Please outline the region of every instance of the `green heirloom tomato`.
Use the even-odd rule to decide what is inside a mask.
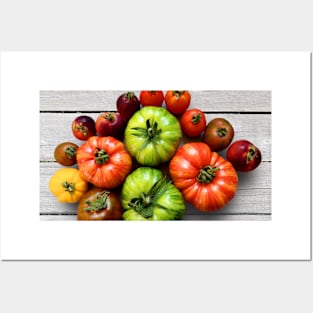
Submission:
[[[130,154],[141,164],[147,166],[155,166],[161,163],[169,161],[174,154],[179,144],[182,137],[182,133],[180,125],[175,116],[168,112],[165,108],[159,107],[147,106],[136,112],[129,121],[125,130],[125,144]]]
[[[122,188],[122,205],[124,209],[123,218],[125,220],[171,220],[180,219],[185,212],[185,204],[184,199],[180,191],[169,181],[166,178],[160,170],[148,167],[140,167],[127,176]]]

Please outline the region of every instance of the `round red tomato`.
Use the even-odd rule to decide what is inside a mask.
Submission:
[[[98,187],[112,189],[121,185],[126,177],[130,172],[132,168],[132,160],[123,143],[113,137],[108,136],[104,137],[93,136],[80,146],[77,152],[77,163],[81,176],[87,181]]]
[[[141,91],[140,94],[140,101],[143,107],[144,106],[162,106],[164,100],[164,96],[163,91]]]
[[[184,113],[188,108],[190,104],[191,100],[191,94],[187,91],[167,91],[165,96],[165,100],[166,108],[172,113],[176,115],[180,115]]]
[[[201,133],[205,130],[206,126],[206,120],[205,115],[201,110],[197,109],[192,109],[187,111],[181,116],[180,123],[183,131],[187,136],[191,137],[195,137],[200,136]]]
[[[60,144],[55,148],[54,153],[55,160],[60,164],[66,166],[71,166],[75,164],[76,164],[76,155],[78,147],[79,146],[71,142],[65,142]]]
[[[72,123],[72,130],[73,134],[77,139],[82,140],[86,140],[92,136],[96,135],[95,123],[94,119],[89,116],[82,115],[75,118]]]
[[[95,187],[85,193],[79,202],[77,212],[77,220],[118,220],[122,219],[122,213],[123,215],[121,200],[117,194],[97,187]]]
[[[218,210],[225,206],[236,194],[238,182],[238,177],[236,171],[230,162],[219,156],[216,152],[212,152],[209,146],[201,142],[192,142],[184,145],[179,148],[170,162],[169,167],[170,175],[175,186],[181,190],[186,201],[190,203],[199,210],[205,212]]]
[[[104,112],[99,115],[96,120],[96,125],[95,125],[98,136],[111,136],[122,139],[125,126],[126,126],[124,121],[120,113],[116,112]]]
[[[212,150],[217,152],[222,150],[229,146],[234,136],[234,131],[233,127],[229,121],[223,118],[215,118],[209,122],[206,128],[204,133],[203,140],[205,143],[209,145]]]
[[[251,171],[258,167],[261,162],[262,157],[261,152],[254,144],[246,140],[238,140],[231,145],[228,149],[226,154],[227,160],[231,162],[237,171],[246,172]]]

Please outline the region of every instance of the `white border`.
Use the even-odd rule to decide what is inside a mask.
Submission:
[[[310,52],[90,52],[3,52],[1,56],[1,258],[5,260],[50,259],[74,260],[95,259],[151,259],[246,260],[310,260]],[[38,214],[39,206],[39,90],[129,90],[152,89],[156,87],[163,89],[218,90],[272,90],[273,126],[272,142],[273,146],[273,177],[272,181],[273,195],[273,218],[271,222],[199,221],[158,222],[154,223],[131,222],[81,223],[73,222],[40,222]]]

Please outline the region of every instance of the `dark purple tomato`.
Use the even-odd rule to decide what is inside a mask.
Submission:
[[[124,93],[118,97],[116,104],[117,108],[117,111],[121,114],[124,121],[128,121],[133,114],[140,109],[140,101],[134,93],[135,92],[126,92],[128,93]]]
[[[86,140],[91,137],[96,135],[95,123],[94,119],[88,116],[82,115],[77,117],[76,117],[72,123],[72,130],[73,134],[77,139],[82,140]]]
[[[253,170],[258,167],[262,159],[261,152],[254,144],[246,140],[238,140],[230,145],[227,151],[227,160],[232,163],[232,164],[237,171],[244,172],[248,172]]]

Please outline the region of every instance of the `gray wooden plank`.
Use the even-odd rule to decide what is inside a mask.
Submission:
[[[211,220],[218,221],[270,221],[271,219],[271,215],[269,214],[241,214],[239,215],[235,214],[231,215],[225,214],[211,214],[213,215],[205,216],[201,216],[187,215],[182,218],[183,222],[184,220],[195,221],[213,221]],[[77,221],[77,216],[75,215],[40,215],[40,221]],[[180,221],[176,221],[174,222],[178,222]]]
[[[271,111],[271,91],[258,90],[250,91],[244,90],[240,91],[232,90],[203,91],[197,90],[190,90],[191,96],[191,107],[197,107],[207,112],[248,112],[267,112]],[[90,111],[90,112],[106,110],[116,110],[116,101],[119,95],[127,91],[117,90],[95,91],[88,90],[82,91],[76,91],[42,90],[40,93],[40,111]],[[139,98],[140,91],[136,90],[135,93]]]
[[[248,173],[239,173],[239,181],[238,190],[235,197],[219,212],[230,214],[258,214],[271,214],[271,162],[262,162],[260,166],[255,171]],[[45,214],[76,214],[77,204],[59,203],[49,190],[48,185],[50,178],[57,169],[63,166],[53,162],[42,162],[40,165],[40,213]],[[188,204],[187,206],[186,215],[196,215],[203,216],[202,219],[210,214],[198,211]]]
[[[225,118],[231,122],[235,131],[235,135],[233,141],[241,139],[246,139],[258,146],[262,153],[262,157],[264,161],[271,161],[271,114],[235,114],[213,113],[208,113],[206,116],[207,122],[217,117],[221,117]],[[83,141],[78,140],[73,136],[71,128],[71,122],[80,114],[76,113],[40,113],[40,160],[45,161],[53,161],[54,159],[53,153],[56,146],[60,143],[66,141],[71,141],[79,145],[83,143]],[[88,113],[89,116],[95,119],[98,117],[99,113]],[[191,141],[190,139],[184,141]]]

